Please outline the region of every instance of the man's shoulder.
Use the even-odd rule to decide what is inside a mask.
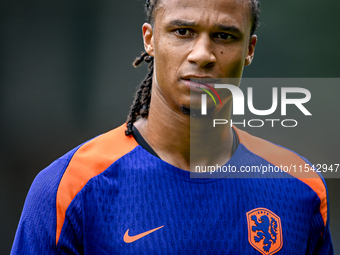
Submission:
[[[244,146],[249,152],[260,157],[264,159],[270,163],[277,166],[285,166],[289,165],[289,166],[309,164],[311,163],[308,160],[297,153],[289,149],[282,146],[269,141],[250,134],[246,132],[239,129],[235,128],[240,144]]]
[[[286,173],[290,175],[299,179],[310,179],[310,178],[319,180],[323,182],[322,176],[313,166],[306,158],[300,155],[294,151],[277,144],[273,143],[269,141],[250,134],[246,132],[239,129],[235,128],[239,141],[240,145],[242,145],[250,154],[263,159],[274,166],[276,166],[281,169]]]
[[[98,136],[76,147],[56,160],[38,174],[32,184],[30,192],[36,194],[32,197],[39,194],[50,194],[50,196],[60,195],[60,192],[67,190],[67,193],[71,192],[70,189],[72,189],[75,196],[90,179],[98,175],[104,171],[117,160],[134,149],[138,144],[132,136],[125,136],[126,125],[124,124],[112,130]]]
[[[321,174],[313,168],[312,164],[305,158],[301,156],[297,153],[291,150],[276,144],[250,134],[236,128],[236,132],[238,136],[241,145],[255,157],[259,157],[286,174],[289,177],[295,178],[314,191],[320,200],[320,211],[325,224],[327,220],[328,205],[327,200],[327,190],[325,182]]]
[[[70,162],[68,168],[74,165],[78,167],[80,166],[88,168],[87,166],[92,167],[98,168],[100,165],[105,166],[110,165],[118,159],[133,150],[138,144],[132,136],[126,136],[125,134],[126,124],[124,124],[112,130],[98,136],[81,145],[74,154]]]
[[[125,136],[126,123],[107,132],[97,136],[81,144],[56,160],[37,175],[46,175],[58,172],[60,174],[64,176],[71,169],[77,169],[76,173],[89,176],[97,173],[98,174],[117,160],[134,149],[138,144],[132,136]]]
[[[57,203],[64,203],[69,204],[74,197],[87,183],[92,178],[99,175],[111,166],[115,162],[119,159],[133,150],[138,144],[132,136],[125,136],[126,123],[108,132],[98,136],[79,146],[72,156],[64,172],[59,184],[57,196]]]
[[[33,194],[32,198],[43,195],[47,195],[52,197],[56,197],[57,203],[71,202],[71,201],[75,196],[87,183],[90,179],[102,173],[111,165],[120,158],[134,149],[138,144],[132,136],[125,136],[126,125],[124,124],[112,130],[98,136],[76,147],[56,160],[38,174],[32,184],[30,190],[30,194]]]

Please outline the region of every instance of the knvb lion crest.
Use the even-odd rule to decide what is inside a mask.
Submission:
[[[269,255],[274,254],[281,249],[283,244],[282,231],[281,221],[279,217],[271,211],[265,208],[257,208],[252,210],[247,213],[248,231],[248,239],[250,244],[263,255]]]

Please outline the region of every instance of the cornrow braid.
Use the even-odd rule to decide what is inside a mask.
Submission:
[[[252,36],[259,27],[261,23],[260,22],[260,2],[257,0],[251,0],[251,7],[252,23],[251,30],[251,34]]]
[[[154,22],[154,11],[156,8],[159,0],[146,0],[145,6],[144,10],[145,9],[147,23],[148,22],[151,24],[155,23]]]
[[[133,124],[137,119],[140,116],[144,118],[148,116],[151,98],[152,79],[153,73],[153,66],[154,58],[147,53],[143,52],[140,57],[138,57],[133,63],[133,67],[137,67],[144,61],[150,65],[148,67],[149,71],[145,78],[138,87],[135,97],[134,101],[130,109],[127,120],[127,129],[125,132],[126,136],[133,135]]]

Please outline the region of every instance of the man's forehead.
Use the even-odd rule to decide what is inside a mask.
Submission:
[[[158,0],[157,9],[161,7],[164,8],[169,11],[174,10],[178,8],[182,8],[186,9],[198,7],[202,8],[211,9],[217,9],[223,11],[227,11],[225,10],[231,11],[242,8],[244,8],[244,10],[250,10],[251,0]]]
[[[160,1],[157,6],[156,18],[163,23],[167,23],[174,19],[191,20],[193,21],[198,18],[203,22],[213,22],[214,24],[237,25],[243,30],[247,30],[251,23],[251,0],[199,0],[158,0]],[[232,23],[239,23],[237,24],[230,24]]]

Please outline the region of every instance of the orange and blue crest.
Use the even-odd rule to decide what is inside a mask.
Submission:
[[[247,212],[248,232],[248,239],[250,244],[263,255],[271,255],[276,253],[281,249],[283,244],[282,229],[280,217],[271,211],[265,208],[257,208]]]

